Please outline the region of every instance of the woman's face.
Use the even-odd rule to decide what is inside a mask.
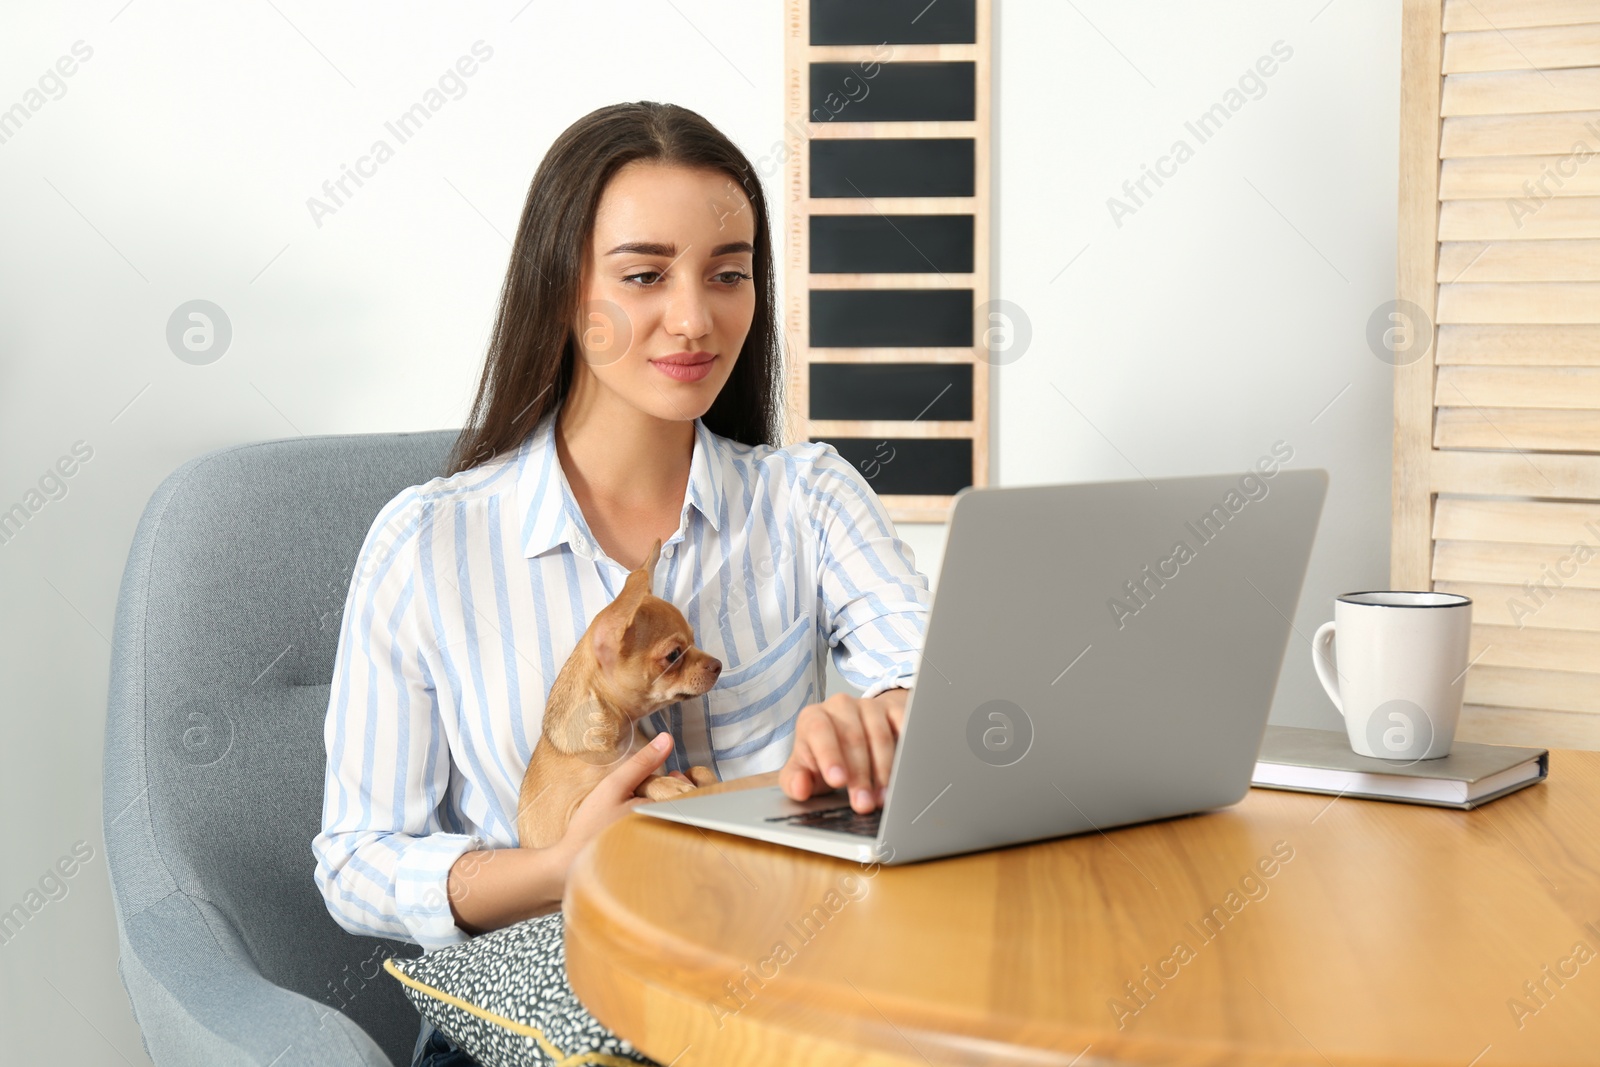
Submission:
[[[596,215],[575,334],[581,361],[574,369],[580,379],[591,373],[598,383],[635,407],[665,420],[690,420],[704,415],[726,382],[752,324],[756,298],[753,277],[754,209],[738,184],[721,172],[637,160],[621,168],[604,188]]]

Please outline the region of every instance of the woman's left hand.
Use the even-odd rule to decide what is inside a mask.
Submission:
[[[852,809],[860,813],[872,812],[882,801],[888,782],[897,739],[903,727],[908,690],[898,687],[871,698],[859,698],[838,692],[821,703],[804,706],[796,720],[794,745],[789,758],[778,774],[784,794],[794,800],[804,800],[827,789],[848,786]]]

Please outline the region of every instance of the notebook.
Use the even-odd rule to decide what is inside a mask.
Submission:
[[[1548,775],[1548,749],[1455,741],[1449,756],[1410,763],[1368,757],[1353,752],[1346,733],[1268,724],[1252,777],[1252,786],[1450,807],[1468,810],[1542,780]]]

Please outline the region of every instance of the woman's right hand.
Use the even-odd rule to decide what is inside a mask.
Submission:
[[[560,909],[570,866],[582,848],[604,829],[646,798],[633,796],[642,782],[660,767],[671,751],[671,734],[661,733],[657,739],[622,760],[577,807],[564,835],[556,844],[544,849],[505,848],[464,853],[451,868],[447,885],[453,918],[460,929],[472,936]]]
[[[646,778],[657,772],[671,752],[673,738],[663,730],[651,742],[622,760],[590,793],[576,808],[563,837],[557,845],[564,855],[564,870],[568,868],[580,850],[604,829],[639,804],[650,802],[646,797],[635,796],[636,791]]]

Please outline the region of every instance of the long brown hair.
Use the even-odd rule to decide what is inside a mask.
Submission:
[[[576,351],[573,329],[597,206],[605,185],[620,167],[636,159],[720,170],[741,187],[754,209],[753,282],[757,298],[751,327],[731,375],[702,420],[711,431],[746,444],[780,444],[782,428],[782,373],[769,221],[759,176],[739,148],[697,112],[671,104],[642,101],[600,107],[572,124],[554,142],[533,176],[518,228],[475,401],[448,460],[447,475],[470,469],[517,445],[545,416],[559,407],[572,385]]]

